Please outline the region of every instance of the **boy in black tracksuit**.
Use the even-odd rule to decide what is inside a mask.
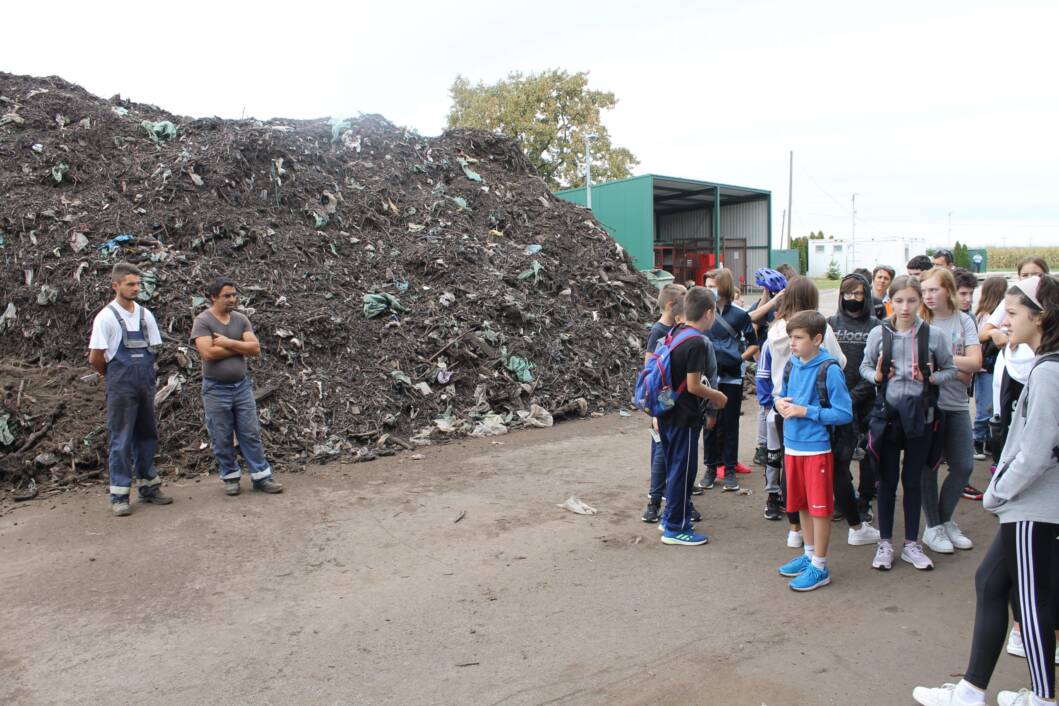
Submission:
[[[876,476],[868,454],[860,461],[859,507],[849,507],[850,492],[841,487],[849,484],[852,454],[861,435],[866,432],[867,418],[875,402],[876,392],[874,386],[862,379],[859,370],[869,332],[882,323],[873,314],[871,303],[871,286],[867,279],[859,274],[853,273],[843,278],[840,288],[838,312],[828,319],[847,361],[844,371],[853,406],[852,434],[847,436],[849,443],[840,444],[835,456],[836,505],[845,515],[851,527],[861,522],[861,515],[870,513],[870,503],[875,495]]]

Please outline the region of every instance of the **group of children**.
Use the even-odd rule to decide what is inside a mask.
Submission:
[[[1009,289],[1004,277],[990,277],[984,282],[975,313],[971,312],[978,277],[953,266],[952,253],[945,250],[911,260],[904,276],[885,266],[846,275],[840,283],[838,312],[826,320],[819,312],[819,292],[811,279],[764,269],[755,274],[764,295],[749,311],[736,306],[732,272],[722,269],[710,273],[702,286],[665,285],[659,295],[660,319],[650,331],[645,366],[668,360],[676,406],[654,418],[650,499],[642,520],[659,523],[664,545],[700,545],[709,542],[691,498],[723,479],[723,490],[739,490],[738,473],[749,471],[737,459],[743,375],[753,365],[759,411],[757,462],[765,467],[766,519],[789,521],[787,545],[802,551],[778,569],[794,591],[811,591],[831,583],[828,559],[832,520],[846,520],[850,545],[877,544],[872,567],[889,571],[897,558],[923,571],[934,567],[920,543],[920,517],[927,517],[921,540],[933,553],[944,554],[975,546],[953,519],[960,497],[982,499],[1003,525],[978,574],[979,604],[969,683],[915,693],[921,704],[977,704],[970,688],[981,694],[1000,649],[1006,624],[1001,587],[1020,588],[1021,605],[1034,608],[1032,637],[1025,623],[1008,638],[1008,652],[1035,655],[1055,653],[1054,625],[1059,608],[1059,428],[1056,399],[1029,395],[1028,378],[1054,380],[1059,393],[1059,365],[1040,365],[1059,356],[1059,286],[1038,257],[1020,263],[1016,287]],[[975,460],[982,460],[992,452],[995,474],[985,495],[968,484]],[[1034,691],[1019,698],[1054,698],[1054,679],[1038,668],[1033,674]],[[897,485],[902,487],[904,541],[894,548]],[[704,477],[697,483],[699,432],[703,434]],[[850,466],[860,460],[859,482],[855,490]],[[871,526],[873,501],[877,505],[878,529]],[[942,700],[958,692],[971,700]],[[938,482],[943,462],[948,470],[943,483]],[[1004,622],[997,639],[997,611]],[[1032,638],[1032,649],[1018,648]]]

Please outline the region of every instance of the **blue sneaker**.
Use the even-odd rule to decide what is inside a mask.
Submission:
[[[827,568],[819,569],[813,566],[810,561],[810,565],[800,574],[789,583],[790,588],[795,591],[804,592],[811,591],[830,583],[829,572]]]
[[[707,544],[709,540],[706,535],[697,533],[693,530],[687,530],[673,531],[667,530],[663,532],[661,540],[663,544],[676,545],[694,546]]]
[[[811,565],[811,559],[803,553],[802,554],[783,565],[778,570],[779,574],[785,577],[795,577],[801,574],[805,569]]]

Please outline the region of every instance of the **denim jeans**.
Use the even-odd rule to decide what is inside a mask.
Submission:
[[[715,472],[719,465],[726,466],[726,473],[734,473],[737,462],[742,394],[742,384],[722,383],[717,387],[727,396],[727,404],[719,413],[716,425],[711,429],[703,426],[704,464]]]
[[[221,480],[239,480],[241,471],[235,455],[233,437],[238,440],[239,450],[250,472],[251,479],[256,483],[272,477],[272,471],[264,453],[252,383],[248,377],[236,383],[223,383],[203,377],[202,396],[206,422],[214,456],[218,464]]]
[[[984,442],[989,439],[989,421],[993,413],[993,374],[989,372],[979,372],[974,379],[974,392],[975,414],[973,432],[974,442]]]
[[[928,526],[934,527],[950,521],[974,468],[971,426],[969,411],[946,411],[941,412],[944,416],[940,431],[943,445],[943,458],[948,462],[948,473],[939,493],[938,480],[939,468],[925,466],[923,471],[922,494],[923,507]]]

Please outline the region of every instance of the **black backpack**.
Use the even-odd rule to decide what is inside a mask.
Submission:
[[[921,399],[925,421],[928,425],[932,424],[938,415],[937,408],[939,393],[939,387],[929,382],[932,372],[929,364],[934,360],[929,348],[930,326],[923,321],[916,335],[917,355],[920,371],[924,386],[925,393]],[[879,397],[885,402],[885,394],[889,379],[888,372],[893,366],[893,340],[896,333],[889,321],[882,325],[882,346],[880,354],[883,361],[884,376],[879,388]]]

